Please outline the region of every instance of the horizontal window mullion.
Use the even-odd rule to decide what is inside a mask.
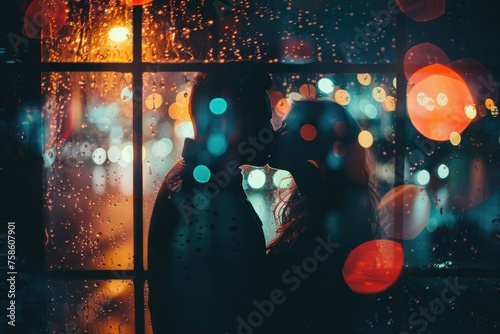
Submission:
[[[50,71],[55,72],[68,71],[66,72],[95,71],[137,72],[180,72],[184,71],[193,72],[201,72],[209,70],[217,70],[218,68],[237,67],[239,63],[151,63],[135,62],[133,63],[41,63],[40,67],[42,71],[46,72]],[[282,73],[292,72],[297,73],[395,73],[397,69],[397,65],[393,64],[346,64],[318,63],[298,64],[262,63],[258,66],[269,72]]]

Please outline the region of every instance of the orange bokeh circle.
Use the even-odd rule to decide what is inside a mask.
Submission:
[[[407,102],[408,115],[413,125],[421,134],[430,139],[438,141],[448,141],[452,132],[460,133],[470,124],[471,120],[464,111],[467,104],[474,104],[472,96],[465,82],[460,75],[448,67],[438,64],[434,64],[423,68],[415,72],[409,80],[408,84],[407,93],[408,97]]]
[[[373,240],[364,243],[355,248],[349,255],[342,270],[343,277],[347,284],[354,292],[362,294],[372,294],[382,292],[394,284],[400,275],[403,265],[403,249],[400,243],[389,240]]]
[[[30,3],[25,13],[24,22],[24,27],[27,38],[31,38],[40,39],[42,30],[43,30],[44,34],[56,34],[65,25],[68,18],[68,14],[69,10],[66,2],[58,0],[46,0],[48,1],[35,0]]]

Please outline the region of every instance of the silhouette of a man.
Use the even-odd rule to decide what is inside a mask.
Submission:
[[[149,299],[154,333],[216,333],[233,332],[237,327],[238,310],[250,304],[257,273],[265,255],[265,243],[261,223],[245,196],[242,187],[242,178],[239,166],[245,164],[266,165],[267,152],[274,135],[270,124],[271,108],[267,92],[271,87],[271,80],[268,74],[258,71],[249,63],[234,64],[239,68],[199,74],[193,87],[189,106],[196,134],[196,139],[186,139],[181,161],[174,166],[165,178],[157,197],[151,220],[148,251],[150,292]]]

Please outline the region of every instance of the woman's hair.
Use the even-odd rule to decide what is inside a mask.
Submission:
[[[342,243],[360,243],[373,238],[379,234],[376,210],[378,202],[377,183],[374,175],[376,160],[371,150],[362,148],[358,143],[359,125],[344,107],[330,101],[300,101],[295,103],[285,121],[283,140],[278,140],[276,158],[273,167],[290,170],[295,181],[292,187],[282,192],[274,209],[275,218],[280,222],[277,238],[270,243],[268,250],[273,253],[293,248],[300,237],[311,233],[315,235],[329,233],[324,219],[334,219],[341,233],[334,236],[340,238]],[[305,141],[300,137],[300,131],[305,123],[316,127],[317,133],[315,140]],[[341,122],[346,128],[342,130],[342,137],[335,133],[334,127],[337,122]],[[345,151],[337,152],[331,157],[334,146],[345,147]],[[283,164],[283,160],[289,161]]]

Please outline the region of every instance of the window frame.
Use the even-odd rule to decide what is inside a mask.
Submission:
[[[406,162],[406,149],[409,139],[405,136],[407,123],[406,98],[406,90],[403,84],[407,82],[404,72],[403,61],[407,48],[408,35],[406,27],[407,19],[403,12],[394,16],[396,36],[395,43],[395,62],[390,64],[372,64],[326,63],[316,62],[303,64],[259,63],[262,68],[271,73],[392,73],[396,75],[398,86],[396,96],[397,100],[394,123],[395,157],[402,156]],[[133,159],[133,233],[134,269],[119,271],[121,276],[117,278],[117,271],[112,269],[100,270],[49,270],[43,272],[46,279],[66,281],[75,280],[100,280],[129,279],[133,280],[134,298],[134,319],[135,333],[142,333],[146,330],[145,308],[145,283],[148,278],[148,271],[144,269],[143,167],[142,159]],[[133,88],[142,91],[143,83],[143,74],[147,72],[200,72],[238,65],[234,63],[205,63],[201,62],[185,63],[150,63],[142,61],[142,24],[143,10],[142,6],[132,6],[133,41],[133,61],[129,63],[39,63],[40,75],[44,72],[99,72],[108,71],[133,73]],[[396,305],[403,305],[403,280],[410,278],[469,277],[500,279],[500,269],[438,268],[427,269],[417,268],[403,268],[400,278],[393,288],[399,292],[394,295]],[[142,155],[142,113],[142,96],[134,96],[132,124],[133,130],[133,152],[136,157]],[[396,308],[394,316],[394,332],[399,333],[403,328],[400,308]],[[394,174],[397,175],[394,186],[404,185],[404,175],[399,175],[398,164],[394,164]],[[38,233],[43,241],[43,223]],[[500,68],[492,67],[492,73],[499,72]]]

